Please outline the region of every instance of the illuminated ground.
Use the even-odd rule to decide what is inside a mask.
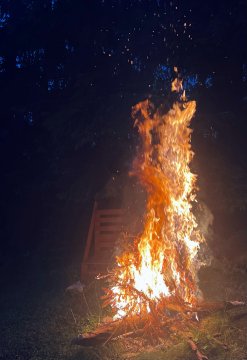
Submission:
[[[12,274],[11,269],[14,264],[6,262],[2,267],[2,274],[9,273],[9,283],[1,281],[0,314],[1,321],[0,334],[1,343],[0,352],[0,359],[5,360],[16,359],[20,360],[63,359],[79,360],[84,359],[92,360],[101,359],[105,360],[134,358],[150,360],[196,359],[186,342],[180,338],[174,338],[174,344],[156,349],[150,347],[146,349],[144,353],[136,353],[136,349],[127,349],[121,344],[110,345],[103,349],[99,348],[83,349],[79,347],[70,345],[70,340],[81,331],[89,329],[97,323],[100,315],[98,303],[99,289],[93,284],[85,291],[90,309],[89,310],[81,295],[67,295],[64,291],[65,287],[77,279],[77,265],[63,264],[63,259],[56,254],[53,261],[47,261],[47,255],[37,254],[36,258],[24,258],[16,264],[19,269],[18,273]],[[227,312],[223,311],[212,315],[202,321],[202,329],[200,334],[193,334],[194,340],[198,342],[201,350],[211,359],[220,360],[225,359],[244,360],[247,355],[246,350],[247,308],[231,310]],[[202,273],[202,284],[207,291],[208,296],[215,299],[224,298],[244,298],[246,290],[247,275],[243,267],[228,267],[217,262],[211,270]],[[85,315],[90,311],[89,316]]]

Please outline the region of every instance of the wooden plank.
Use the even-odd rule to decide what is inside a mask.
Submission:
[[[99,216],[96,212],[95,221],[95,223],[103,223],[101,224],[108,223],[118,223],[125,224],[124,218],[121,216],[116,216],[112,217],[112,216],[107,217],[103,217]]]
[[[103,260],[99,261],[98,259],[95,260],[93,259],[88,261],[87,260],[86,265],[109,265],[110,261],[101,261]]]
[[[95,253],[97,253],[101,251],[103,249],[108,249],[108,251],[112,249],[113,251],[115,243],[116,242],[106,242],[104,243],[98,244],[95,248]]]
[[[114,242],[107,241],[109,242],[102,242],[96,245],[95,248],[95,253],[98,252],[100,251],[98,250],[107,249],[108,249],[108,251],[114,248],[115,244],[115,240]]]
[[[97,236],[95,236],[95,242],[94,240],[95,245],[96,245],[101,242],[112,241],[116,241],[119,236],[117,235],[120,235],[116,233],[114,234],[100,234]]]
[[[94,257],[102,258],[103,255],[109,254],[109,258],[113,252],[114,248],[114,245],[112,244],[105,244],[97,248],[94,254]]]
[[[89,256],[91,246],[93,237],[94,227],[96,210],[98,205],[96,201],[94,203],[91,220],[87,238],[86,245],[84,252],[83,258],[81,266],[81,277],[83,277],[83,273],[85,273],[87,269],[85,268],[87,268],[85,264]]]
[[[115,243],[115,242],[117,238],[117,236],[104,236],[106,235],[102,236],[103,235],[96,237],[95,240],[95,247],[99,244],[105,243],[109,242],[107,243]]]
[[[112,221],[112,218],[109,218],[109,220],[96,220],[95,223],[95,227],[102,226],[110,226],[108,225],[117,226],[123,226],[125,225],[123,221],[120,221],[120,219],[117,221]]]
[[[108,238],[106,237],[112,238],[116,238],[120,235],[121,231],[99,231],[95,233],[95,240],[102,237],[103,238]]]
[[[101,258],[104,254],[104,256],[109,254],[110,257],[113,251],[114,247],[109,244],[106,245],[104,245],[98,248],[97,249],[95,252],[94,256],[96,257],[100,257]]]
[[[89,229],[88,234],[87,241],[84,253],[82,264],[81,272],[81,276],[85,278],[89,274],[95,274],[99,272],[104,270],[109,263],[106,259],[111,261],[111,256],[115,243],[121,232],[125,230],[125,225],[124,218],[125,210],[120,208],[116,209],[98,209],[97,203],[95,202]],[[91,257],[90,252],[94,242],[94,253]]]
[[[111,265],[111,262],[110,261],[104,262],[99,262],[93,261],[87,264],[88,271],[89,270],[90,271],[95,271],[97,273],[100,271],[104,270]]]
[[[97,212],[97,215],[101,216],[105,217],[104,216],[108,217],[106,216],[114,216],[123,215],[125,211],[125,210],[121,208],[117,208],[119,209],[105,209],[99,210],[98,208]]]
[[[123,226],[119,225],[121,224],[115,225],[108,225],[102,226],[101,224],[97,224],[97,226],[95,226],[95,233],[110,233],[121,232],[123,230]]]
[[[94,205],[91,220],[89,230],[87,239],[86,246],[84,253],[84,259],[85,261],[88,257],[90,250],[93,234],[94,228],[95,216],[96,210],[98,205],[96,201],[95,200]]]

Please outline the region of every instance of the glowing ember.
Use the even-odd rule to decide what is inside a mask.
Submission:
[[[194,101],[174,103],[172,109],[164,115],[162,108],[155,109],[153,105],[148,99],[133,107],[133,116],[139,119],[134,123],[138,128],[142,143],[142,149],[134,164],[134,172],[147,192],[146,215],[143,233],[134,243],[132,248],[117,258],[117,265],[114,271],[115,283],[109,291],[111,296],[111,305],[116,311],[116,317],[120,318],[129,315],[146,313],[151,311],[151,306],[157,308],[161,306],[165,308],[165,302],[170,302],[194,304],[198,295],[198,290],[196,280],[196,274],[199,266],[197,256],[199,245],[203,238],[198,231],[195,217],[192,212],[192,204],[195,199],[195,187],[196,175],[191,173],[189,166],[194,154],[191,148],[191,135],[192,131],[189,126],[197,105]],[[172,90],[182,91],[182,83],[179,79],[172,84]]]

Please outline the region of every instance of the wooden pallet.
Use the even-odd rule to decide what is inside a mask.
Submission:
[[[124,210],[120,208],[116,209],[100,209],[97,202],[95,200],[90,224],[86,243],[81,268],[81,277],[82,281],[88,280],[88,277],[97,275],[99,273],[106,271],[107,267],[111,264],[111,260],[116,240],[123,231],[125,226],[124,221]]]

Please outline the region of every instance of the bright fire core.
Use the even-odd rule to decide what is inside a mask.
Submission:
[[[204,239],[197,228],[197,223],[192,211],[192,203],[196,201],[195,190],[196,175],[191,172],[189,166],[194,154],[191,148],[191,133],[190,122],[195,112],[196,105],[194,101],[174,103],[169,112],[164,114],[162,108],[156,109],[148,99],[134,106],[133,113],[141,139],[141,150],[134,164],[134,172],[147,192],[146,214],[144,221],[144,229],[142,235],[136,239],[130,250],[117,257],[117,265],[114,272],[115,283],[110,290],[112,299],[111,304],[116,311],[116,318],[121,318],[127,315],[140,314],[150,312],[150,306],[165,307],[165,301],[183,302],[192,305],[196,300],[198,293],[196,277],[199,264],[197,257],[199,245]]]

